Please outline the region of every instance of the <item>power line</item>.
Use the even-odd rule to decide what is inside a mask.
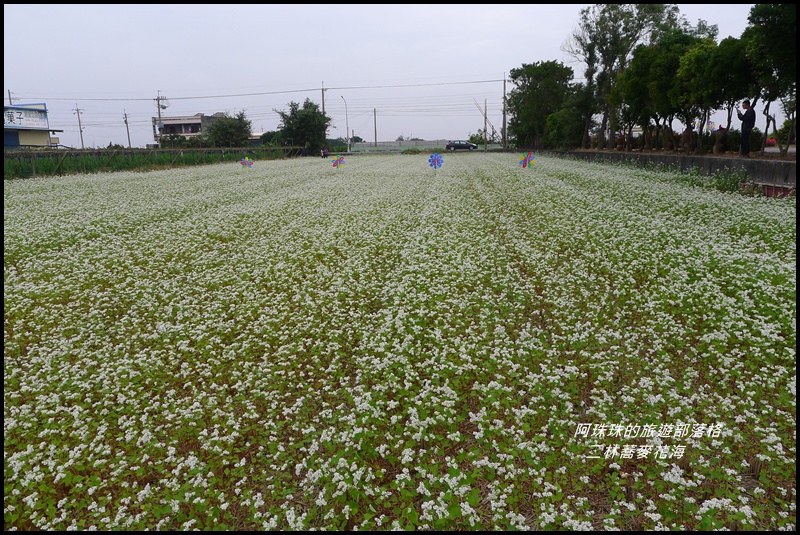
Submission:
[[[415,120],[425,118],[439,118],[446,120],[476,116],[473,103],[477,97],[486,100],[485,89],[465,87],[461,90],[454,90],[453,86],[472,85],[502,82],[504,79],[480,79],[467,81],[353,86],[324,87],[324,91],[332,90],[346,93],[351,117],[357,126],[369,116],[374,120],[376,107],[382,118],[398,120]],[[135,136],[147,135],[152,128],[153,114],[142,111],[124,112],[123,122],[119,120],[119,111],[113,103],[131,101],[134,107],[141,107],[142,103],[151,103],[154,98],[121,98],[96,98],[76,99],[91,105],[94,109],[86,113],[83,109],[78,130],[81,136],[88,127],[96,131],[119,130]],[[276,91],[172,97],[172,102],[185,101],[172,110],[175,116],[192,116],[201,113],[211,114],[215,111],[206,104],[190,103],[195,99],[252,98],[254,94],[267,97],[250,106],[245,105],[248,119],[255,122],[276,121],[281,117],[277,111],[286,106],[275,95],[291,93],[318,92],[320,88]],[[59,97],[24,97],[25,100],[54,101],[55,108],[48,109],[51,122],[70,122],[69,115],[75,116],[75,110],[60,110],[61,100],[76,100]],[[336,105],[338,98],[326,103],[326,113],[333,118],[332,124],[339,123],[338,116],[345,115],[344,104]],[[502,101],[500,96],[488,99],[489,109],[496,110],[502,109]],[[408,89],[408,94],[399,95],[381,94],[379,89]],[[360,95],[359,90],[374,90],[367,96]],[[75,128],[66,128],[65,132],[74,133]],[[413,88],[431,88],[420,90],[416,95]],[[14,101],[23,99],[14,94]],[[491,118],[495,118],[495,113],[490,113]],[[224,103],[210,105],[216,107]]]
[[[318,87],[313,89],[292,90],[282,91],[221,95],[194,96],[184,97],[171,97],[170,100],[184,100],[199,99],[226,98],[270,95],[292,93],[314,91],[318,91]],[[82,101],[115,101],[119,102],[138,101],[153,101],[152,97],[148,98],[82,98],[76,99]],[[19,97],[16,99],[57,101],[64,100],[77,100],[73,98],[49,97]]]
[[[481,80],[457,82],[448,82],[421,84],[404,84],[388,85],[366,86],[351,86],[333,87],[325,88],[325,90],[348,90],[371,89],[444,86],[489,83],[505,81],[502,79],[491,79],[487,80]],[[221,98],[231,98],[253,96],[259,96],[320,91],[318,87],[309,89],[300,89],[280,91],[233,94],[177,97],[172,97],[171,100],[187,100]],[[80,101],[149,101],[153,98],[79,98]],[[19,100],[45,100],[49,101],[72,100],[76,99],[73,97],[67,98],[57,97],[15,97]]]
[[[396,88],[411,87],[424,87],[437,86],[458,85],[473,84],[497,82],[504,81],[501,79],[491,79],[489,80],[484,80],[461,82],[429,83],[431,84],[411,84],[395,85],[373,86],[357,86],[333,88],[325,88],[328,89],[346,90],[367,89]]]

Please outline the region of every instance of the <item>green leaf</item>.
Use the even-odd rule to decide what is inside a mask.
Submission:
[[[458,503],[451,503],[448,507],[449,517],[450,519],[454,519],[458,518],[462,514],[460,506]]]
[[[480,489],[474,488],[469,492],[467,496],[467,500],[468,504],[472,507],[477,507],[480,500]]]
[[[409,506],[404,512],[404,517],[408,520],[410,525],[407,527],[412,528],[416,527],[419,523],[419,517],[417,512],[414,506]]]

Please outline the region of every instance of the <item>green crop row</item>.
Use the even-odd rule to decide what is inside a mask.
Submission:
[[[178,167],[210,164],[240,160],[246,157],[252,160],[270,160],[296,156],[298,151],[293,147],[281,148],[264,148],[156,150],[146,149],[79,151],[50,150],[44,151],[4,151],[4,178],[8,179],[60,175],[137,170],[145,171]]]

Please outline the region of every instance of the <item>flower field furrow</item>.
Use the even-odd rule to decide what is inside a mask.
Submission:
[[[553,529],[796,529],[796,200],[752,198],[689,187],[668,172],[636,170],[542,156],[524,170],[511,154],[447,154],[443,167],[434,170],[421,155],[356,156],[339,168],[314,158],[129,173],[4,181],[4,522],[6,529],[68,530]]]

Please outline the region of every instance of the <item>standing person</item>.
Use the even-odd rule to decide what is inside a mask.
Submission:
[[[749,100],[745,99],[743,102],[744,112],[743,114],[738,107],[736,109],[738,118],[742,121],[741,130],[741,156],[744,158],[749,158],[750,146],[750,135],[755,125],[755,111],[751,108]]]

